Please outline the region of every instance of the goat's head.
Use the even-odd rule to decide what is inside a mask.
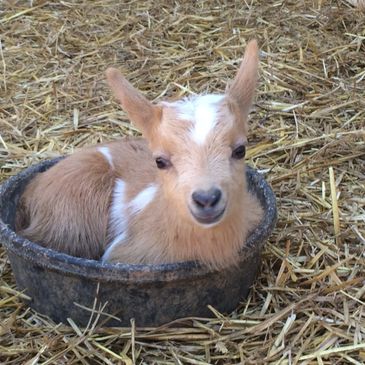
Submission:
[[[216,225],[235,212],[233,208],[238,195],[242,193],[244,157],[247,138],[247,120],[256,86],[258,63],[258,49],[256,41],[251,41],[247,46],[244,58],[236,76],[224,95],[206,95],[189,97],[175,102],[164,102],[154,105],[143,96],[115,69],[107,69],[108,82],[124,109],[149,142],[158,169],[160,169],[161,191],[180,214],[182,219],[186,218],[206,227]]]

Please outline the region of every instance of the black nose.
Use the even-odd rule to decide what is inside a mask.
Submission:
[[[219,201],[220,201],[222,194],[221,190],[216,188],[211,188],[211,189],[207,191],[201,190],[196,191],[192,193],[192,198],[195,204],[200,208],[208,208],[216,206]]]

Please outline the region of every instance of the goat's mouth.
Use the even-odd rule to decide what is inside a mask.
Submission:
[[[206,209],[197,211],[190,208],[190,211],[195,220],[199,223],[205,226],[210,226],[215,225],[221,221],[225,212],[226,208],[227,207],[223,207],[223,208],[219,210],[215,209]]]

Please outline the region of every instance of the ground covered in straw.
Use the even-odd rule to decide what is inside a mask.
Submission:
[[[249,296],[233,314],[214,313],[208,319],[188,319],[159,328],[101,328],[96,323],[86,330],[53,323],[23,305],[5,252],[0,248],[0,364],[326,364],[362,364],[365,360],[365,288],[364,284],[365,224],[365,14],[345,1],[240,1],[114,1],[63,1],[59,2],[6,0],[0,2],[0,176],[2,180],[41,160],[72,152],[75,148],[138,133],[128,122],[104,83],[104,71],[109,64],[119,67],[133,84],[153,99],[184,96],[194,92],[222,92],[237,69],[247,40],[256,37],[262,49],[260,79],[257,99],[252,115],[249,163],[265,173],[277,196],[279,215],[277,227],[265,249],[260,274]]]

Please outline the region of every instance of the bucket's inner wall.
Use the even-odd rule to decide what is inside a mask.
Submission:
[[[15,230],[15,223],[16,211],[19,200],[27,184],[31,179],[33,175],[28,178],[27,180],[17,181],[17,183],[12,185],[1,198],[0,204],[1,208],[0,213],[1,220],[6,224],[13,230]]]
[[[46,161],[42,163],[29,168],[21,173],[13,177],[12,183],[9,181],[4,183],[3,187],[3,193],[0,197],[0,217],[3,222],[8,225],[14,232],[15,228],[15,222],[16,212],[19,200],[25,188],[32,178],[37,174],[45,171],[58,162],[62,158],[58,158],[54,160]]]
[[[256,197],[258,200],[261,206],[264,210],[264,213],[267,206],[267,201],[265,197],[263,186],[259,186],[259,181],[258,177],[255,173],[255,171],[251,168],[247,168],[246,166],[246,173],[247,185],[249,193]]]

